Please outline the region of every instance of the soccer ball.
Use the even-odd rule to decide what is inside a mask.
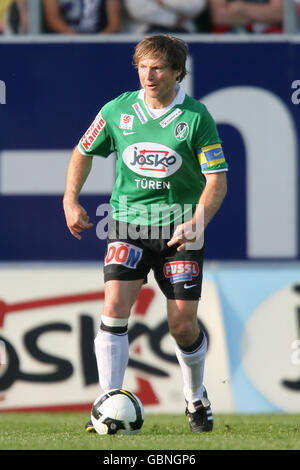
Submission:
[[[119,389],[115,389],[101,395],[94,401],[91,412],[91,418],[94,428],[98,434],[135,434],[139,432],[144,422],[144,412],[142,403],[137,396],[127,390]]]

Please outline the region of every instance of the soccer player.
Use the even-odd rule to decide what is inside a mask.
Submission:
[[[179,84],[186,74],[187,45],[181,40],[169,35],[147,36],[136,45],[134,59],[142,89],[132,92],[127,92],[104,105],[72,153],[67,172],[64,206],[66,221],[70,231],[76,238],[81,239],[81,233],[92,226],[86,211],[78,202],[80,191],[91,169],[93,156],[107,157],[116,150],[116,180],[111,197],[111,221],[107,241],[107,250],[104,265],[105,297],[99,330],[95,339],[95,349],[100,385],[104,392],[122,387],[129,354],[127,327],[130,311],[149,272],[153,268],[156,281],[166,298],[169,330],[175,341],[175,349],[183,378],[183,390],[191,431],[211,431],[213,427],[213,415],[203,382],[204,365],[208,339],[199,327],[197,314],[202,282],[203,250],[202,241],[203,231],[220,207],[227,190],[226,175],[227,167],[216,125],[205,106],[185,93]],[[87,431],[92,431],[93,427],[90,421],[86,426]]]

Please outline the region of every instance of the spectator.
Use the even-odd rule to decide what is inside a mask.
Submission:
[[[49,31],[62,34],[72,34],[115,33],[119,31],[121,18],[121,5],[120,0],[43,0],[45,21]]]
[[[300,0],[294,0],[295,4],[296,12],[298,20],[298,32],[300,29]]]
[[[209,0],[212,20],[214,27],[214,32],[246,31],[258,33],[269,32],[282,32],[283,16],[283,0]]]
[[[165,33],[188,33],[197,32],[196,18],[206,7],[207,0],[124,0],[125,11],[128,16],[128,20],[126,32],[142,34]]]
[[[5,29],[5,24],[7,11],[10,6],[13,2],[15,0],[2,0],[0,6],[0,33],[3,33]]]
[[[212,21],[209,4],[207,0],[206,5],[204,9],[195,19],[197,31],[199,33],[204,33],[208,34],[213,32],[213,26]]]
[[[28,0],[2,0],[2,3],[0,7],[0,32],[8,34],[25,34],[28,30],[27,1]]]
[[[1,4],[0,5],[0,33],[3,33],[5,28],[5,20],[6,12],[9,6],[12,2],[14,0],[3,0]]]

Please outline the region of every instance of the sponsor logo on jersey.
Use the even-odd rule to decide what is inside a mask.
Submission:
[[[112,264],[118,264],[128,267],[126,268],[136,269],[137,265],[140,260],[142,256],[142,249],[134,245],[128,243],[118,242],[113,242],[108,244],[108,249],[107,254],[105,258],[105,266]]]
[[[84,149],[88,151],[98,136],[102,131],[106,125],[106,121],[105,121],[102,116],[100,112],[96,117],[95,119],[80,141],[84,148]]]
[[[120,126],[119,124],[120,129],[132,130],[134,117],[133,115],[125,114],[122,113],[120,119]]]
[[[169,279],[172,284],[179,282],[183,282],[190,281],[199,274],[199,267],[197,262],[191,261],[176,261],[172,262],[164,263],[164,273],[165,277]]]
[[[175,128],[174,133],[176,140],[180,141],[184,141],[188,137],[189,131],[189,127],[187,123],[182,121],[181,122],[177,124]]]
[[[161,144],[150,142],[140,142],[129,146],[125,149],[122,155],[122,159],[126,166],[139,175],[148,176],[156,178],[164,178],[168,177],[177,171],[180,167],[182,163],[182,159],[180,155],[172,149]]]
[[[131,135],[137,133],[134,131],[125,131],[124,129],[123,134],[124,136]]]
[[[138,118],[142,124],[145,124],[148,120],[139,103],[134,103],[132,106]]]
[[[164,128],[166,127],[175,119],[180,115],[181,115],[183,111],[178,108],[176,108],[176,109],[160,122],[160,126]]]

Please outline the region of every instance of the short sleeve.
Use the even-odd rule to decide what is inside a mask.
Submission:
[[[102,109],[97,115],[94,120],[85,133],[81,138],[78,144],[78,148],[80,152],[84,155],[95,155],[105,157],[109,156],[114,150],[113,140],[109,130],[109,126],[103,114],[104,114]]]
[[[202,172],[204,173],[222,171],[228,171],[228,165],[226,161],[222,147],[222,141],[219,136],[217,128],[214,120],[205,106],[203,105],[203,111],[200,116],[199,125],[197,135],[196,151]]]

